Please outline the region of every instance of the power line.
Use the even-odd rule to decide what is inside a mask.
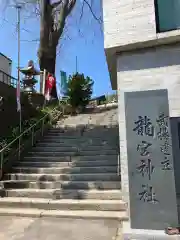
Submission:
[[[11,22],[4,18],[2,18],[2,22],[3,21],[15,27],[17,27],[17,24],[15,24]],[[23,27],[21,27],[21,30],[26,31],[26,32],[34,35],[35,34],[31,31]]]
[[[16,32],[17,32],[17,24],[12,23],[6,19],[4,18],[2,18],[2,22],[3,21],[15,27],[16,28]],[[23,42],[34,42],[34,43],[39,41],[38,37],[37,39],[30,39],[32,40],[22,39],[19,41]],[[19,29],[25,31],[30,34],[35,35],[33,32],[23,27],[20,28],[22,29]],[[13,33],[13,37],[14,35],[15,33]]]

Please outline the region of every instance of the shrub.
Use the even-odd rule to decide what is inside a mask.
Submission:
[[[83,109],[84,109],[86,105],[88,105],[89,102],[91,98],[93,85],[94,83],[92,79],[88,77],[86,77],[85,79],[84,74],[82,74],[77,73],[72,76],[69,77],[68,84],[68,89],[67,94],[69,98],[69,104],[73,107],[71,108],[76,109],[80,107]]]

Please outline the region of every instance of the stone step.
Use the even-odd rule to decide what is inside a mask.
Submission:
[[[112,127],[111,125],[101,125],[93,127],[95,126],[93,125],[88,124],[90,125],[83,124],[85,125],[61,125],[60,127],[56,128],[52,128],[48,130],[48,133],[63,133],[67,131],[71,132],[72,130],[72,132],[82,130],[82,129],[86,131],[97,131],[95,130],[104,131],[114,131],[114,127],[116,126]],[[115,127],[118,128],[118,126]]]
[[[70,139],[63,138],[57,137],[59,138],[53,137],[48,137],[44,136],[42,139],[37,141],[37,143],[54,143],[70,145],[76,144],[77,145],[85,144],[94,145],[110,144],[114,143],[114,138],[112,139],[104,138],[106,139],[101,138],[97,139],[91,138],[85,138],[85,140],[82,136],[82,138],[78,138]]]
[[[21,160],[24,162],[28,161],[29,163],[29,161],[36,162],[45,162],[43,163],[50,162],[58,162],[60,163],[63,162],[61,163],[66,162],[71,163],[72,161],[73,160],[70,160],[75,158],[75,156],[71,157],[72,156],[55,156],[57,157],[51,156],[34,156],[28,155],[30,156],[26,156]],[[79,159],[81,159],[80,157]]]
[[[49,146],[53,145],[51,146],[67,147],[83,147],[81,148],[87,147],[91,148],[96,147],[94,148],[105,147],[114,147],[114,144],[111,144],[107,141],[103,141],[99,143],[95,144],[95,143],[89,141],[89,142],[87,141],[83,142],[79,142],[79,143],[75,141],[71,142],[62,141],[58,142],[45,141],[41,140],[43,141],[37,141],[36,146]]]
[[[62,167],[56,168],[52,167],[46,168],[28,167],[21,167],[17,166],[19,167],[14,167],[12,170],[13,173],[30,173],[47,174],[68,174],[73,173],[71,174],[78,173],[76,174],[83,173],[117,173],[117,167],[115,166],[107,166],[101,167],[103,166],[95,167],[73,167],[73,168],[69,166],[70,167]]]
[[[119,180],[120,182],[120,177],[115,173],[100,173],[82,174],[84,173],[76,174],[38,174],[16,173],[7,173],[9,174],[5,174],[4,179],[7,180],[20,180],[39,181],[117,181]]]
[[[110,140],[108,141],[112,142],[116,141],[117,137],[116,134],[104,133],[98,133],[100,132],[94,133],[88,133],[84,132],[83,135],[83,137],[86,137],[92,139],[97,136],[98,136],[103,140]]]
[[[87,137],[91,136],[96,138],[98,135],[98,137],[103,136],[106,134],[110,135],[112,138],[116,133],[116,131],[117,131],[118,134],[118,130],[111,131],[113,130],[105,129],[106,130],[102,129],[94,129],[92,130],[86,129],[84,130],[71,131],[61,132],[49,132],[45,135],[47,136],[54,137],[63,137],[61,138],[66,137],[68,138],[73,137],[78,137],[76,138],[83,137]]]
[[[88,133],[84,135],[68,135],[70,136],[62,135],[58,135],[60,136],[53,134],[55,135],[46,135],[43,137],[43,141],[49,141],[53,142],[57,141],[69,143],[74,142],[81,143],[86,142],[90,142],[96,144],[104,142],[102,141],[114,142],[116,140],[117,136],[109,134],[110,133],[104,133],[102,134],[98,133],[90,135],[88,135]]]
[[[98,137],[106,135],[113,137],[117,135],[116,134],[118,135],[118,130],[115,129],[114,131],[108,129],[102,130],[94,129],[93,131],[91,130],[87,130],[83,131],[83,137],[92,137],[90,136],[95,137],[99,136]]]
[[[62,123],[61,121],[56,123],[58,124],[54,127],[53,125],[53,127],[49,129],[49,131],[53,131],[57,132],[55,131],[60,131],[68,129],[73,129],[71,130],[75,129],[79,129],[83,128],[87,126],[86,124],[78,124],[78,125],[74,123],[70,124],[66,125],[68,124],[62,124]]]
[[[118,144],[117,138],[109,139],[103,139],[96,141],[91,138],[87,139],[89,140],[84,140],[82,141],[78,139],[76,140],[69,140],[61,138],[47,138],[45,137],[40,140],[42,141],[37,141],[36,144],[40,144],[39,143],[43,144],[47,144],[51,143],[55,144],[59,144],[59,146],[91,146],[101,146],[106,145],[104,146],[109,146],[113,147],[115,145],[113,144]]]
[[[73,219],[71,218],[80,219],[78,218],[85,219],[106,219],[117,220],[121,221],[128,220],[127,213],[124,211],[114,212],[116,211],[92,211],[84,210],[74,211],[68,210],[70,211],[56,210],[47,210],[27,208],[0,208],[0,215],[3,216],[7,216],[26,217],[38,217],[36,218],[42,217],[46,217],[53,218],[51,217],[62,218],[68,218]]]
[[[92,148],[88,149],[84,148],[77,147],[79,148],[74,147],[68,148],[56,146],[45,146],[47,147],[41,146],[36,146],[32,148],[32,151],[47,152],[59,152],[64,154],[68,152],[72,154],[75,153],[75,154],[78,153],[85,155],[96,155],[97,153],[98,152],[105,155],[108,154],[115,154],[117,153],[116,149],[108,148],[110,149],[104,148]]]
[[[28,157],[29,155],[33,155],[40,156],[38,155],[55,156],[98,156],[113,155],[117,155],[117,151],[115,150],[108,150],[90,151],[85,151],[75,152],[71,151],[66,152],[58,151],[52,148],[43,148],[41,149],[33,148],[32,151],[28,152]]]
[[[117,160],[113,160],[109,159],[110,160],[104,160],[80,161],[75,162],[65,161],[58,161],[58,159],[52,158],[50,157],[45,160],[41,159],[43,158],[33,157],[35,158],[27,158],[22,161],[15,163],[19,166],[34,167],[65,167],[69,166],[74,167],[88,167],[92,166],[96,167],[101,166],[116,166],[116,168],[118,164]]]
[[[90,145],[87,143],[83,143],[80,145],[76,144],[72,145],[62,144],[50,142],[51,143],[47,143],[39,142],[41,143],[37,143],[35,147],[40,148],[38,147],[44,148],[49,147],[53,148],[57,148],[62,151],[70,151],[75,150],[73,151],[81,150],[96,151],[100,149],[105,150],[105,149],[108,150],[116,150],[116,146],[112,146],[108,144],[94,145]]]
[[[45,137],[46,136],[55,137],[60,137],[64,138],[65,137],[70,138],[68,137],[73,137],[77,138],[76,137],[78,138],[82,136],[83,132],[84,131],[77,130],[79,131],[72,131],[68,130],[70,131],[56,133],[50,132],[46,133]]]
[[[81,142],[90,140],[91,139],[95,142],[98,141],[96,142],[100,141],[101,143],[102,139],[102,138],[97,135],[92,138],[86,137],[88,136],[73,136],[69,134],[70,135],[66,135],[64,136],[60,134],[50,134],[46,133],[48,134],[44,135],[44,138],[55,139],[59,139],[67,141],[75,141],[73,140],[77,141],[76,140]],[[107,138],[105,139],[108,139],[108,136],[103,136]]]
[[[78,129],[73,128],[70,128],[66,129],[57,129],[49,130],[46,134],[46,135],[50,135],[65,136],[76,136],[76,134],[79,138],[80,134],[84,131],[84,128],[78,128],[80,129],[76,128]]]
[[[79,210],[84,210],[103,211],[126,211],[127,206],[126,205],[122,200],[91,200],[93,199],[87,200],[63,199],[57,200],[38,198],[28,198],[22,197],[24,198],[14,197],[7,197],[3,198],[0,198],[0,208],[8,207],[9,208],[13,207],[14,208],[32,208],[48,210],[72,210],[70,211]]]
[[[82,143],[87,142],[88,144],[88,142],[92,144],[92,143],[95,144],[101,143],[105,141],[112,142],[114,142],[114,136],[113,138],[109,138],[109,136],[107,135],[102,136],[104,137],[92,137],[94,138],[89,137],[79,136],[80,137],[74,136],[75,137],[71,136],[63,136],[65,137],[57,136],[51,136],[45,135],[41,141],[42,142],[57,142],[70,144],[71,143]]]
[[[38,181],[20,180],[4,180],[0,182],[5,186],[3,187],[8,189],[13,188],[20,189],[24,188],[41,189],[58,189],[63,190],[67,189],[84,190],[92,189],[103,190],[120,189],[120,181]]]
[[[85,128],[87,126],[85,125],[80,126],[78,125],[62,125],[55,128],[52,128],[48,130],[48,133],[63,133],[67,131],[73,131],[71,132],[78,131]]]
[[[1,197],[20,197],[33,198],[54,199],[85,199],[114,200],[118,200],[122,199],[122,194],[120,189],[112,189],[108,190],[98,189],[59,189],[53,188],[55,189],[46,189],[28,188],[24,188],[18,189],[18,186],[17,187],[16,189],[6,189],[2,191],[1,192]],[[48,186],[49,184],[49,188],[51,183],[47,183]],[[39,187],[45,187],[40,185],[39,185]],[[34,185],[30,183],[31,186]],[[18,182],[16,182],[17,184],[18,185]],[[21,188],[23,185],[22,183]]]
[[[72,123],[68,123],[64,125],[60,124],[62,123],[56,125],[56,127],[54,128],[49,129],[50,132],[57,131],[61,131],[65,130],[66,131],[71,130],[69,131],[84,129],[91,129],[93,130],[97,128],[98,129],[109,129],[118,128],[118,123],[114,121],[111,120],[113,119],[109,119],[104,122],[102,118],[101,122],[99,122],[99,120],[97,125],[97,120],[93,122],[91,121],[87,121],[87,122],[80,125],[79,126],[79,122],[81,122],[81,120],[78,120],[78,124]],[[104,116],[103,117],[104,119]]]
[[[65,136],[73,136],[77,134],[78,135],[85,129],[83,128],[78,128],[80,129],[70,128],[71,127],[67,128],[61,129],[57,129],[49,130],[46,134],[46,135],[50,135]]]
[[[63,124],[59,123],[58,127],[57,124],[55,128],[53,127],[49,129],[49,132],[55,132],[67,130],[77,130],[85,128],[87,125],[85,124],[77,124],[79,125],[72,123],[74,124],[70,124],[66,125],[68,124]]]
[[[83,190],[92,189],[105,190],[116,189],[120,189],[120,181],[38,181],[20,180],[5,180],[0,183],[5,185],[3,186],[6,188],[19,188],[19,189],[24,188],[28,188],[47,189],[73,189],[77,190],[78,189]]]
[[[100,125],[94,127],[94,125],[90,126],[92,125],[87,125],[85,129],[85,131],[91,131],[89,132],[93,131],[91,132],[95,131],[94,132],[98,130],[99,131],[106,131],[104,132],[108,131],[113,132],[117,129],[118,129],[118,125],[111,125],[111,122],[109,122],[109,124],[102,125],[104,124]]]
[[[99,152],[101,153],[116,154],[117,152],[115,148],[113,150],[110,146],[109,148],[103,147],[70,147],[63,147],[51,145],[47,145],[49,146],[36,146],[32,148],[32,151],[37,151],[41,152],[45,151],[50,152],[62,152],[63,154],[68,152],[72,153],[70,154],[76,153],[74,154],[79,153],[82,155],[83,153],[83,155],[87,153],[89,155],[94,155],[94,151],[95,153]]]
[[[113,162],[113,161],[117,163],[118,159],[117,153],[113,155],[102,155],[94,156],[96,155],[84,156],[45,156],[47,155],[39,156],[27,156],[22,159],[25,161],[34,161],[32,162],[39,161],[39,162],[41,161],[48,162],[46,161],[54,162],[52,161],[59,162],[64,162],[77,163],[81,161],[91,161],[95,162],[100,161],[106,161]]]

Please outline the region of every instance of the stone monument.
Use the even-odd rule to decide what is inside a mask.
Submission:
[[[165,234],[165,228],[170,227],[177,227],[179,223],[178,220],[178,215],[173,160],[171,132],[169,118],[169,114],[168,95],[167,90],[157,90],[134,92],[125,92],[124,95],[126,129],[127,162],[128,174],[127,178],[129,193],[128,200],[129,198],[129,223],[123,223],[123,233],[124,239],[149,239],[171,239],[172,237]],[[122,185],[125,184],[122,180]]]
[[[35,92],[35,88],[34,88],[36,83],[38,82],[35,77],[35,76],[40,75],[40,70],[39,72],[36,68],[35,70],[34,64],[32,60],[31,59],[28,63],[28,67],[27,67],[20,69],[20,72],[26,76],[23,78],[24,92],[28,93],[32,93]]]

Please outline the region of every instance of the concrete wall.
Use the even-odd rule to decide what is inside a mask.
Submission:
[[[12,131],[12,128],[17,126],[19,123],[19,113],[17,112],[16,93],[16,89],[4,83],[0,82],[0,97],[3,97],[2,101],[0,101],[0,138],[3,137],[11,135]],[[38,112],[35,107],[40,106],[42,106],[44,102],[44,96],[43,96],[39,94],[33,94],[32,96],[32,100],[33,106],[29,103],[27,95],[22,93],[21,95],[22,113],[22,119],[24,120],[28,119],[32,117],[36,117],[38,113]]]
[[[10,75],[11,77],[12,65],[12,61],[8,58],[2,54],[0,52],[0,82],[3,82],[9,85],[11,84],[11,79]]]
[[[174,30],[166,32],[158,33],[156,31],[156,18],[154,0],[103,0],[103,9],[104,31],[104,45],[105,49],[109,49],[113,48],[118,47],[118,51],[122,51],[139,47],[153,46],[161,44],[167,44],[178,41],[180,40],[180,30]]]
[[[9,75],[11,75],[12,65],[12,61],[8,58],[0,53],[0,70],[4,72]]]
[[[155,15],[154,0],[103,0],[103,12],[104,24],[105,48],[107,48],[124,45],[131,43],[146,41],[152,39],[156,39],[156,30]]]
[[[169,98],[170,116],[172,117],[176,117],[180,116],[180,44],[165,46],[164,46],[136,51],[132,52],[123,53],[117,57],[117,71],[119,102],[119,123],[120,141],[121,173],[123,185],[123,191],[125,200],[128,201],[128,174],[127,163],[126,132],[125,119],[124,96],[124,92],[133,91],[145,90],[164,89],[168,89]]]
[[[103,7],[104,29],[104,45],[110,76],[112,86],[113,90],[117,89],[116,62],[116,54],[127,51],[133,51],[139,49],[149,48],[149,47],[173,44],[179,42],[180,42],[180,30],[175,30],[159,33],[157,33],[156,28],[156,14],[154,0],[103,0]]]

